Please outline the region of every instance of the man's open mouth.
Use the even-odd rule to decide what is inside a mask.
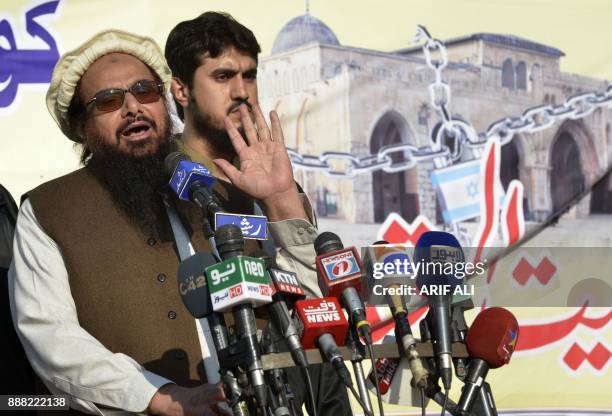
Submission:
[[[149,136],[150,132],[152,131],[151,127],[149,123],[144,121],[138,121],[128,125],[120,134],[130,140],[138,140],[143,139]]]

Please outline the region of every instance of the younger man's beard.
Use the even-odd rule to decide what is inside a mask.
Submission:
[[[103,139],[98,138],[95,152],[87,163],[86,167],[105,187],[109,192],[114,202],[133,224],[140,228],[146,235],[158,235],[158,228],[159,220],[165,215],[160,193],[167,191],[168,179],[164,169],[164,160],[167,155],[176,149],[175,143],[170,140],[170,131],[168,127],[157,150],[151,155],[137,157],[117,151],[114,146],[106,144]]]
[[[222,129],[215,126],[211,115],[206,113],[202,112],[194,98],[190,96],[190,104],[187,110],[191,112],[194,128],[201,137],[206,137],[209,141],[210,146],[219,154],[234,156],[236,152],[231,142],[229,135],[224,127]],[[238,130],[242,137],[246,137],[245,134],[244,129],[241,125]],[[235,103],[236,107],[242,103]],[[245,103],[250,107],[249,103],[245,102]],[[233,109],[234,105],[230,108]]]

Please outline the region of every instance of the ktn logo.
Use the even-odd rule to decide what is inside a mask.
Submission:
[[[25,12],[25,30],[30,38],[30,43],[34,42],[45,45],[37,49],[27,48],[19,48],[13,28],[8,18],[0,19],[0,110],[11,107],[14,103],[18,93],[19,87],[28,84],[46,84],[50,82],[53,70],[60,55],[56,41],[51,33],[35,19],[42,16],[55,14],[60,0],[55,0],[35,6]]]

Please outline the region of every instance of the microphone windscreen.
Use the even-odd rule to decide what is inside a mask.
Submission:
[[[296,324],[298,325],[301,335],[301,342],[305,348],[315,348],[317,338],[323,334],[328,333],[332,335],[337,345],[343,345],[348,331],[348,322],[337,299],[333,297],[326,297],[324,298],[300,300],[295,302],[294,314],[297,318]]]
[[[326,231],[327,232],[320,233],[315,240],[314,245],[315,251],[317,255],[325,254],[326,253],[344,248],[343,244],[339,236],[335,233]]]
[[[181,161],[185,160],[190,161],[190,157],[184,153],[179,151],[175,151],[167,155],[164,160],[164,166],[165,172],[168,176],[172,176],[177,166]]]
[[[208,252],[199,252],[180,262],[177,275],[178,289],[184,304],[193,316],[198,319],[204,317],[213,312],[210,296],[205,275],[205,269],[210,266],[217,263],[214,257]]]
[[[417,277],[417,284],[419,287],[426,286],[446,285],[455,286],[459,284],[461,279],[456,278],[454,274],[448,271],[455,270],[448,265],[456,263],[463,263],[465,259],[463,251],[457,239],[451,233],[436,231],[429,231],[422,234],[418,240],[414,252],[414,260],[415,264],[421,262]]]
[[[266,264],[266,268],[278,268],[276,261],[274,256],[270,255],[266,250],[262,249],[259,249],[249,254],[249,256],[263,259],[264,260]]]
[[[493,307],[485,310],[478,314],[467,333],[466,340],[467,349],[471,357],[475,358],[479,358],[487,362],[491,368],[497,368],[509,362],[517,341],[519,332],[519,325],[514,315],[506,309],[497,307]]]

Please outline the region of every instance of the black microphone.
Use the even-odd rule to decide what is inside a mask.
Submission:
[[[294,362],[299,366],[305,368],[309,365],[305,351],[300,341],[299,333],[290,315],[286,301],[286,297],[290,297],[295,300],[299,300],[306,297],[298,281],[295,273],[285,271],[278,269],[275,259],[262,249],[250,254],[253,257],[258,257],[264,259],[271,283],[273,302],[268,304],[267,308],[272,319],[273,324],[276,328],[283,336],[287,342]]]
[[[183,302],[195,319],[206,318],[209,325],[216,353],[229,347],[228,333],[225,321],[222,313],[214,312],[212,305],[204,270],[218,261],[209,252],[198,252],[180,263],[177,275],[178,287]],[[224,368],[221,372],[221,377],[229,404],[235,416],[247,416],[248,412],[246,404],[242,397],[242,390],[239,386],[233,372]]]
[[[216,350],[219,351],[229,346],[228,339],[227,330],[223,316],[221,313],[214,312],[212,305],[205,274],[204,272],[206,268],[217,263],[217,261],[210,252],[199,252],[184,260],[179,264],[178,277],[178,289],[185,306],[196,319],[206,317],[208,320]]]
[[[451,233],[431,231],[422,234],[415,247],[415,264],[420,263],[417,275],[417,284],[421,289],[420,293],[426,294],[430,309],[429,313],[433,313],[433,327],[431,328],[434,342],[434,351],[437,358],[437,369],[442,379],[445,390],[450,390],[452,380],[451,320],[450,306],[453,289],[461,282],[449,269],[454,270],[454,265],[465,262],[462,248],[456,238]]]
[[[217,260],[208,252],[199,252],[180,262],[177,275],[177,279],[179,292],[185,305],[192,315],[198,319],[208,316],[213,310],[207,285],[206,277],[204,272],[207,267],[216,264]]]
[[[265,381],[260,348],[257,338],[257,329],[253,307],[269,303],[271,299],[268,293],[270,289],[264,270],[264,262],[260,259],[244,256],[244,240],[242,232],[236,225],[228,224],[218,228],[215,233],[219,255],[223,261],[219,265],[207,268],[206,272],[208,281],[212,286],[210,291],[213,296],[213,307],[220,312],[231,308],[235,323],[236,332],[239,340],[245,344],[250,356],[247,372],[259,406],[264,408],[267,404],[267,389]]]
[[[291,392],[291,388],[287,382],[286,374],[284,368],[275,368],[265,371],[265,376],[267,384],[268,398],[269,406],[274,416],[292,416],[290,409],[289,397],[287,393]],[[263,331],[261,344],[262,352],[266,354],[275,353],[279,352],[274,341],[278,338],[275,329],[272,325],[268,331]],[[251,253],[252,256],[257,253]]]
[[[451,339],[452,343],[465,343],[466,334],[469,328],[465,320],[464,312],[469,309],[473,309],[474,305],[472,299],[467,299],[458,303],[451,305]],[[462,358],[453,358],[453,363],[455,367],[455,373],[459,379],[463,381],[466,375],[466,359]]]

